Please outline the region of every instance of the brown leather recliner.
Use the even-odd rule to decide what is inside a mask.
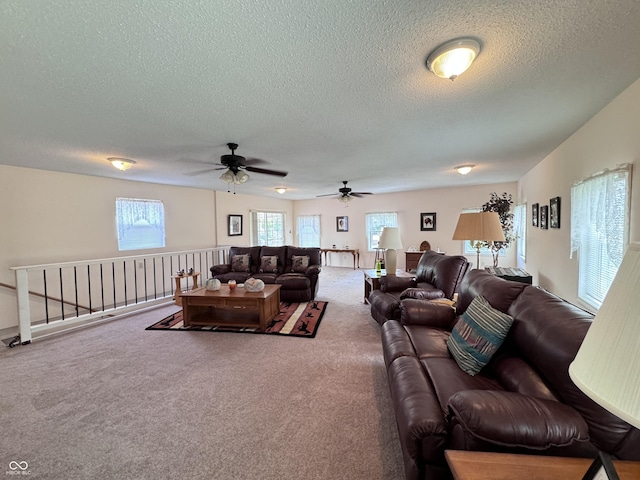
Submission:
[[[261,279],[266,284],[281,284],[280,299],[286,302],[305,302],[315,299],[318,289],[318,283],[321,261],[319,248],[305,248],[290,246],[255,246],[251,247],[229,247],[229,264],[214,265],[210,268],[212,276],[225,283],[232,279],[241,284],[250,277]],[[237,255],[249,255],[250,260],[248,271],[233,271],[233,257]],[[277,270],[273,272],[261,272],[262,256],[277,256]],[[293,256],[308,257],[308,264],[307,268],[293,270],[292,260]]]
[[[430,300],[441,298],[452,299],[457,290],[460,283],[469,269],[471,265],[464,256],[448,256],[428,250],[424,252],[419,261],[415,278],[406,277],[388,276],[380,278],[380,290],[372,291],[368,299],[371,305],[371,315],[381,326],[388,320],[400,320],[400,303],[402,299],[407,298]]]

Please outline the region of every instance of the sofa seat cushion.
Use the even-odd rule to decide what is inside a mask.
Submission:
[[[262,280],[265,284],[274,284],[276,283],[277,275],[276,273],[257,273],[252,275],[252,277],[258,279]]]
[[[422,364],[433,384],[439,400],[442,411],[446,411],[449,400],[451,396],[458,392],[468,390],[492,390],[501,391],[503,388],[498,381],[483,374],[482,373],[474,376],[470,376],[460,369],[455,361],[451,358],[430,357],[421,359]]]
[[[238,283],[243,283],[250,276],[250,272],[228,272],[228,273],[217,275],[214,277],[219,280],[223,283],[227,283],[231,280],[235,280]]]
[[[448,331],[436,328],[410,325],[404,326],[413,346],[415,354],[420,359],[433,357],[450,359],[451,357],[446,344],[450,334]]]
[[[589,440],[589,429],[583,417],[573,408],[565,404],[511,392],[489,391],[460,391],[449,398],[449,412],[461,426],[466,434],[495,444],[513,447],[523,447],[533,449],[547,449],[551,447],[567,446],[577,442],[585,442]]]
[[[288,290],[302,290],[310,288],[310,279],[303,274],[297,273],[287,273],[280,275],[276,278],[276,284],[282,285],[281,289]]]
[[[447,343],[453,357],[461,368],[470,375],[476,375],[484,366],[488,364],[491,358],[502,344],[513,322],[512,317],[495,309],[481,296],[477,296],[471,303],[461,318],[456,324]]]

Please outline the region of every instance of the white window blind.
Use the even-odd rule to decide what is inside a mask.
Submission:
[[[297,224],[298,246],[303,247],[320,247],[320,215],[306,215],[297,217]]]
[[[250,211],[251,219],[251,237],[252,245],[257,246],[281,246],[285,244],[284,213],[280,212]]]
[[[599,309],[619,267],[628,241],[629,232],[630,186],[631,164],[614,169],[601,172],[573,186],[571,192],[571,256],[578,251],[578,297],[592,307]]]
[[[397,218],[397,212],[382,212],[380,213],[370,213],[366,214],[366,228],[368,243],[368,250],[372,251],[377,248],[380,236],[384,227],[398,227]]]
[[[526,237],[527,215],[527,204],[519,204],[514,207],[514,231],[516,238],[516,247],[517,255],[520,261],[525,262],[526,260]]]
[[[120,251],[165,247],[165,220],[163,202],[156,200],[121,198],[116,198],[116,221],[118,236],[118,247]]]

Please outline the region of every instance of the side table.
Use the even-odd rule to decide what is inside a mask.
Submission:
[[[532,276],[527,272],[524,269],[507,267],[485,267],[485,270],[493,275],[506,280],[519,282],[528,284],[532,284]]]
[[[515,479],[540,480],[581,480],[594,460],[588,458],[554,457],[539,455],[529,455],[447,450],[445,456],[451,470],[454,480],[492,480]],[[620,480],[640,479],[640,462],[620,461],[613,461]]]
[[[364,276],[364,303],[369,304],[368,297],[372,291],[380,289],[380,283],[379,281],[381,277],[386,276],[386,269],[382,269],[379,275],[375,269],[369,269],[363,270]],[[411,278],[415,275],[401,270],[396,270],[396,276],[401,277],[407,277]]]
[[[171,278],[175,279],[175,283],[176,285],[174,297],[175,299],[175,304],[182,306],[181,293],[182,293],[181,286],[181,278],[187,278],[192,277],[193,281],[192,290],[198,289],[198,277],[200,274],[200,272],[194,272],[190,274],[186,273],[182,275],[172,275]]]

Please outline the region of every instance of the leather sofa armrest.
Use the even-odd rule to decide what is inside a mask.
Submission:
[[[475,439],[503,446],[539,449],[572,445],[576,442],[585,442],[589,440],[589,429],[583,417],[573,408],[560,402],[545,400],[513,392],[482,390],[467,390],[454,393],[448,400],[448,412],[452,421],[460,426],[465,434]]]
[[[451,330],[455,323],[456,317],[455,311],[451,306],[426,300],[410,299],[408,298],[401,301],[400,307],[401,315],[401,323],[407,325],[419,325],[448,330]]]
[[[225,274],[230,272],[231,270],[231,265],[229,264],[222,264],[218,265],[215,265],[210,268],[212,274],[215,275]]]
[[[317,275],[320,273],[321,269],[322,268],[318,265],[311,265],[306,269],[305,274],[307,276]]]
[[[408,277],[401,277],[393,275],[394,276],[384,276],[380,278],[380,290],[383,292],[400,292],[408,288],[416,287],[416,283],[414,278]]]

